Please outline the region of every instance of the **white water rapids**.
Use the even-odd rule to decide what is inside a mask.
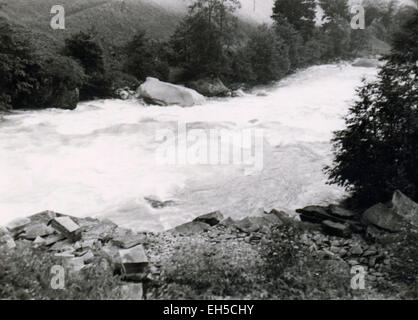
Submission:
[[[17,217],[27,216],[47,209],[75,216],[106,217],[123,226],[137,230],[158,231],[170,228],[203,214],[219,209],[226,216],[240,218],[274,208],[293,214],[296,208],[314,204],[325,204],[339,200],[345,194],[341,188],[327,185],[322,168],[332,160],[330,141],[332,132],[345,126],[342,118],[355,97],[355,88],[360,85],[362,77],[373,78],[377,69],[353,67],[347,64],[312,67],[287,78],[267,90],[266,96],[248,95],[236,98],[210,100],[203,105],[190,108],[146,106],[136,101],[109,100],[80,103],[75,111],[51,109],[38,111],[24,111],[4,116],[0,123],[0,226]],[[189,129],[227,129],[233,132],[241,132],[246,129],[262,129],[264,137],[263,170],[249,173],[241,165],[194,165],[190,164],[162,165],[156,161],[156,151],[162,144],[156,137],[157,130],[177,127],[177,122],[186,123]],[[175,201],[173,205],[160,209],[152,208],[144,197]]]

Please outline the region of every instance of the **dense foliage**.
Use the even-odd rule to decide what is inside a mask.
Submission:
[[[74,108],[78,100],[113,97],[116,89],[128,87],[134,89],[149,76],[173,82],[188,84],[191,80],[218,78],[230,87],[249,86],[277,81],[297,69],[316,64],[351,58],[360,55],[385,52],[391,33],[399,29],[397,25],[407,17],[408,10],[398,7],[395,0],[389,3],[364,0],[363,4],[366,8],[366,30],[353,30],[350,25],[351,16],[348,0],[322,0],[318,3],[324,13],[322,22],[318,24],[317,5],[314,0],[276,0],[272,11],[273,25],[251,26],[237,19],[235,13],[240,7],[240,0],[195,0],[190,4],[188,13],[174,31],[168,41],[151,39],[144,31],[133,28],[136,33],[129,41],[124,40],[122,45],[111,42],[99,27],[71,34],[65,41],[64,46],[48,42],[44,37],[13,25],[10,21],[2,19],[0,26],[0,71],[2,75],[0,82],[0,109],[49,107]],[[410,41],[403,41],[405,47]]]
[[[418,84],[417,79],[418,67],[416,62],[418,58],[418,39],[417,35],[418,15],[416,10],[399,33],[395,34],[392,53],[386,57],[387,61],[380,71],[376,81],[366,83],[358,91],[359,100],[349,109],[349,114],[346,118],[346,128],[335,133],[334,141],[335,153],[335,160],[333,166],[327,169],[332,182],[344,186],[353,193],[354,198],[361,204],[367,205],[375,202],[388,200],[397,188],[413,199],[418,201],[418,176],[416,170],[416,165],[418,158]]]

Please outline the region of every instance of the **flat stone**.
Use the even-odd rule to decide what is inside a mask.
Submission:
[[[33,215],[29,217],[28,217],[34,225],[34,223],[42,223],[48,225],[51,220],[57,217],[57,213],[47,210]]]
[[[322,222],[322,228],[324,232],[325,233],[333,236],[344,237],[348,237],[351,235],[351,231],[349,226],[344,224],[334,222],[329,220],[326,220]]]
[[[93,239],[98,240],[102,240],[105,242],[109,241],[113,239],[114,234],[115,230],[119,227],[116,224],[109,220],[102,220],[104,221],[99,221],[96,223],[87,227],[85,231],[83,232],[82,237],[83,240]]]
[[[221,212],[219,211],[215,211],[217,212],[214,212],[197,217],[194,221],[201,222],[208,224],[211,226],[214,226],[220,223],[224,218]]]
[[[145,251],[142,245],[137,246],[129,249],[123,249],[119,250],[120,259],[124,273],[129,275],[130,274],[138,273],[143,271],[144,267],[148,265],[148,259],[146,255]]]
[[[47,246],[50,246],[60,241],[65,239],[65,236],[61,234],[53,234],[43,239],[45,240],[44,244]]]
[[[37,236],[35,240],[33,242],[34,244],[39,245],[44,245],[45,243],[45,239],[39,236]]]
[[[27,225],[31,223],[31,220],[28,218],[17,218],[8,223],[6,226],[7,229],[14,233],[17,229],[20,229]]]
[[[193,222],[186,223],[182,225],[178,226],[174,229],[175,232],[186,235],[190,235],[207,231],[210,227],[208,224],[202,222],[192,221]]]
[[[352,219],[358,215],[354,212],[338,206],[336,205],[330,205],[328,208],[328,212],[332,215],[336,216],[343,219]]]
[[[81,257],[83,258],[84,263],[88,264],[88,263],[92,262],[95,257],[95,256],[91,250],[88,250],[87,252],[80,256]]]
[[[121,248],[127,249],[135,246],[139,244],[143,244],[146,240],[146,236],[143,234],[136,233],[131,230],[128,229],[116,228],[114,232],[112,240],[113,244]]]
[[[54,229],[48,226],[44,223],[34,223],[36,224],[31,224],[24,227],[22,233],[18,236],[25,239],[32,240],[36,239],[37,237],[41,237],[50,235],[54,233]]]
[[[63,234],[67,237],[73,241],[78,241],[81,237],[80,226],[69,217],[68,216],[64,216],[62,217],[58,217],[52,220],[51,222],[51,226],[59,232]]]

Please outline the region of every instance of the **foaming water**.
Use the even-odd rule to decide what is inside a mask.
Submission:
[[[274,208],[293,213],[296,208],[310,204],[325,204],[344,197],[344,190],[327,184],[322,168],[331,161],[330,139],[334,131],[344,126],[342,118],[355,97],[355,88],[360,85],[362,77],[374,77],[377,70],[370,68],[357,68],[347,65],[323,65],[302,71],[267,89],[266,96],[250,95],[238,98],[209,100],[205,105],[190,108],[145,106],[136,101],[107,100],[82,103],[73,111],[51,109],[39,111],[30,111],[4,116],[0,123],[0,225],[16,218],[48,209],[76,216],[90,216],[107,217],[123,226],[138,230],[159,231],[173,227],[199,215],[219,209],[227,216],[238,218]],[[208,129],[228,129],[234,132],[250,129],[262,129],[264,136],[264,170],[249,173],[242,165],[161,165],[156,159],[156,152],[162,144],[156,137],[157,130],[177,129],[177,122],[186,123],[191,128]],[[160,209],[152,208],[144,197],[175,201],[173,205]]]

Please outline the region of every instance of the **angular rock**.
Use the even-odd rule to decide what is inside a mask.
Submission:
[[[53,234],[45,238],[44,239],[44,245],[49,246],[53,245],[58,242],[65,239],[65,236],[61,234]]]
[[[93,261],[93,260],[95,256],[91,250],[89,250],[80,256],[83,260],[85,264],[87,264]]]
[[[38,223],[40,223],[48,225],[51,220],[57,217],[57,213],[47,210],[33,215],[29,217],[29,218],[33,224]]]
[[[19,238],[25,238],[23,239],[33,240],[37,238],[38,237],[42,237],[50,235],[54,233],[54,229],[44,223],[36,223],[34,224],[30,224],[25,227],[24,227],[23,231],[19,236]]]
[[[362,255],[363,253],[362,247],[358,244],[357,244],[353,246],[352,247],[350,251],[351,254],[354,255]]]
[[[10,234],[7,234],[0,237],[0,249],[4,249],[9,250],[14,249],[16,246],[16,244],[13,238]]]
[[[275,215],[263,215],[265,216],[255,217],[247,217],[241,220],[236,222],[235,225],[238,229],[244,232],[249,233],[256,232],[262,229],[264,226],[269,227],[275,225],[281,225],[282,223],[280,219]]]
[[[194,221],[201,222],[205,223],[211,226],[214,226],[220,223],[224,218],[221,212],[220,211],[216,211],[208,214],[197,217]]]
[[[2,226],[0,226],[0,239],[2,236],[9,235],[10,235],[10,232],[7,230],[8,229]]]
[[[402,217],[407,221],[413,225],[413,226],[418,227],[418,204],[413,201],[401,192],[398,190],[394,192],[391,203],[392,205],[392,209],[394,213]]]
[[[124,274],[128,275],[142,272],[148,264],[148,259],[146,255],[145,251],[142,245],[137,246],[129,249],[123,249],[119,250],[120,260]]]
[[[188,86],[189,87],[195,90],[199,93],[205,95],[203,96],[212,97],[220,96],[224,97],[227,96],[230,92],[230,91],[219,78],[209,79],[211,78],[208,78],[204,79],[200,79],[189,83]]]
[[[328,220],[326,220],[322,222],[322,228],[324,232],[324,233],[335,236],[342,237],[350,237],[351,235],[351,231],[349,225],[339,223]]]
[[[28,218],[19,218],[13,220],[6,225],[6,227],[10,232],[15,233],[16,233],[16,231],[20,230],[31,223],[31,220]]]
[[[104,221],[99,221],[94,224],[93,224],[86,228],[82,235],[82,239],[85,240],[93,239],[96,240],[101,240],[105,242],[112,240],[115,230],[118,228],[116,224],[109,220],[102,220]]]
[[[148,77],[144,83],[138,88],[138,95],[146,101],[155,104],[163,106],[174,105],[179,105],[184,107],[188,107],[193,106],[199,104],[203,104],[206,98],[194,90],[180,86],[165,82],[160,81],[156,78]]]
[[[230,227],[234,227],[236,225],[236,221],[229,217],[225,219],[220,222],[219,224],[223,226]]]
[[[145,234],[140,234],[136,233],[131,230],[128,229],[116,228],[114,232],[112,240],[111,240],[113,244],[121,248],[127,249],[135,246],[139,244],[143,244],[145,242],[146,238]]]
[[[175,232],[186,235],[190,235],[207,231],[210,227],[208,224],[201,222],[195,221],[191,221],[193,222],[186,223],[182,225],[178,226],[174,229]]]
[[[343,223],[345,222],[344,219],[339,218],[329,214],[326,207],[314,206],[309,206],[302,209],[299,209],[295,211],[300,214],[300,219],[305,222],[316,223],[320,223],[324,221],[325,220],[329,220],[334,222]]]
[[[362,221],[366,224],[370,224],[386,230],[393,232],[397,232],[401,230],[403,225],[404,225],[405,221],[402,217],[395,213],[392,209],[381,203],[379,203],[370,208],[363,213],[362,217]]]
[[[150,204],[152,208],[156,209],[160,209],[171,206],[175,205],[175,202],[171,200],[163,201],[162,201],[148,197],[143,198]]]
[[[69,217],[68,216],[64,216],[62,217],[58,217],[52,220],[51,222],[51,226],[59,232],[67,237],[73,241],[78,241],[81,237],[81,231],[80,226]]]
[[[330,214],[339,218],[346,219],[352,219],[356,217],[358,215],[354,212],[338,206],[336,205],[331,205],[328,207],[328,211]]]

